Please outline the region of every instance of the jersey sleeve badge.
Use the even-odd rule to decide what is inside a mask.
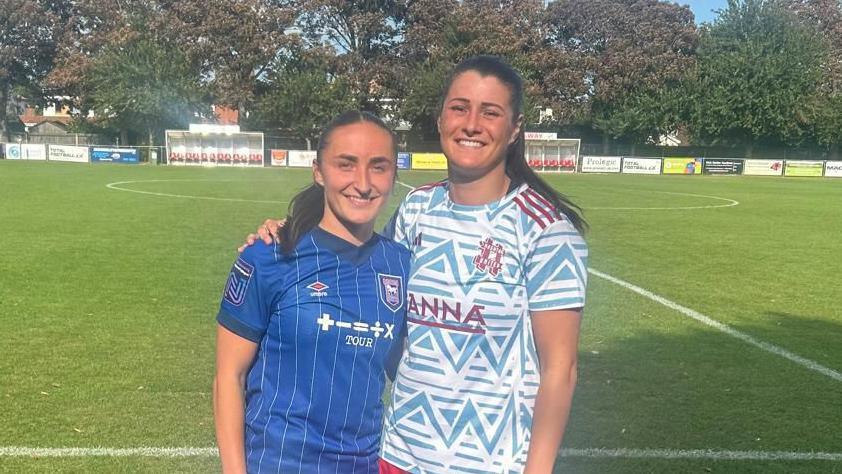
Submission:
[[[378,273],[379,289],[379,295],[382,303],[388,307],[391,311],[396,312],[403,307],[404,294],[402,281],[402,277],[386,274]]]
[[[224,295],[224,300],[235,306],[240,306],[244,301],[249,283],[254,273],[254,267],[239,257],[235,262],[232,268],[225,286]]]

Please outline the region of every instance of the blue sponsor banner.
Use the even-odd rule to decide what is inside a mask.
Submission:
[[[397,155],[397,165],[398,169],[410,169],[411,159],[411,154],[407,152],[399,152]]]
[[[139,162],[138,150],[134,148],[103,148],[95,147],[91,149],[91,162],[131,163],[135,164]]]

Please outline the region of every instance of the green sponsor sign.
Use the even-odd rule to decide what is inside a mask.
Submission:
[[[786,161],[785,166],[785,176],[796,177],[821,177],[823,174],[823,161]]]

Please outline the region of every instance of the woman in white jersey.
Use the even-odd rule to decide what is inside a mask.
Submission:
[[[456,65],[445,86],[438,121],[442,149],[448,160],[448,179],[410,191],[385,232],[413,250],[407,297],[408,336],[385,421],[381,454],[381,473],[521,472],[548,473],[552,470],[568,418],[575,384],[579,327],[585,296],[587,248],[581,236],[585,226],[577,207],[546,184],[527,166],[524,155],[522,78],[511,67],[496,57],[476,56]],[[266,240],[276,221],[267,221],[259,234]]]

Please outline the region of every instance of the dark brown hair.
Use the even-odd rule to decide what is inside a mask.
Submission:
[[[553,188],[537,175],[528,165],[525,158],[525,144],[524,129],[522,125],[520,131],[515,141],[508,146],[505,161],[505,170],[514,185],[526,183],[540,195],[552,204],[556,211],[563,213],[580,233],[584,233],[587,228],[587,224],[583,217],[581,208]],[[487,55],[479,55],[466,59],[454,67],[445,83],[439,108],[440,113],[443,108],[444,101],[454,81],[460,74],[470,71],[475,71],[483,77],[492,76],[502,82],[510,90],[510,102],[513,112],[513,120],[517,120],[523,113],[523,82],[517,71],[499,57]]]

